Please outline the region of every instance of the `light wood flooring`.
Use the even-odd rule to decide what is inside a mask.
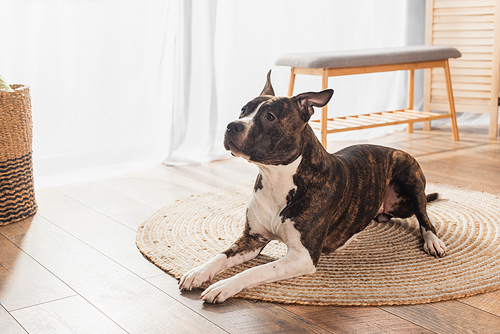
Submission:
[[[292,333],[500,333],[500,291],[459,300],[412,306],[392,307],[315,307],[287,305],[231,299],[221,305],[207,305],[199,300],[199,291],[179,293],[176,281],[143,258],[135,246],[136,231],[141,222],[158,209],[180,198],[228,185],[253,180],[256,174],[255,166],[236,158],[194,166],[170,167],[162,165],[114,178],[52,188],[37,189],[36,194],[40,211],[31,219],[0,227],[0,333]],[[485,128],[460,128],[461,141],[453,142],[450,129],[434,130],[430,132],[417,131],[413,134],[399,132],[370,142],[407,150],[417,158],[429,181],[449,184],[500,195],[500,141],[489,139]],[[328,150],[332,152],[354,142],[331,142]]]

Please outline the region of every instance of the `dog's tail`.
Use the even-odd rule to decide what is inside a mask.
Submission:
[[[437,193],[430,193],[432,194],[427,194],[426,198],[428,203],[436,200],[439,198],[439,194]]]

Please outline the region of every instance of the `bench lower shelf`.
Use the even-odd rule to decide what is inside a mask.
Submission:
[[[415,122],[422,122],[452,117],[450,113],[442,113],[418,111],[407,109],[402,110],[390,111],[366,114],[328,118],[326,128],[328,133],[333,133],[365,129],[386,126],[404,124],[412,124]],[[310,123],[311,127],[316,130],[321,130],[321,120],[311,120]]]
[[[323,67],[293,67],[293,64],[283,63],[279,65],[292,66],[289,85],[288,96],[292,97],[296,74],[301,74],[321,76],[322,80],[322,89],[328,89],[328,77],[337,76],[393,71],[408,70],[408,108],[400,110],[374,113],[362,115],[328,118],[327,106],[322,107],[321,114],[321,120],[317,120],[310,123],[314,129],[320,130],[322,146],[327,147],[327,134],[332,133],[402,124],[408,124],[408,133],[413,132],[413,122],[424,122],[424,129],[430,129],[430,121],[443,118],[450,118],[453,137],[457,142],[460,138],[456,121],[456,116],[448,57],[455,58],[461,54],[456,49],[451,48],[454,54],[440,55],[447,59],[434,60],[416,59],[412,62],[402,63],[398,62],[394,63],[369,65],[368,63],[353,67],[341,67],[337,66],[333,68]],[[423,111],[414,111],[414,86],[415,70],[422,69],[428,71],[433,68],[443,68],[445,79],[447,97],[448,101],[449,113],[436,113],[429,110]],[[413,48],[405,48],[399,51],[412,52]]]

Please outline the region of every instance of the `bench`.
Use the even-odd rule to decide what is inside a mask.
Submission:
[[[327,134],[348,131],[400,124],[408,124],[408,132],[413,133],[413,122],[429,122],[437,119],[450,118],[452,130],[453,140],[459,140],[459,136],[448,59],[461,57],[461,53],[456,48],[443,46],[421,45],[393,48],[385,48],[364,50],[286,54],[278,58],[275,64],[279,66],[290,66],[291,70],[288,95],[292,97],[296,74],[313,75],[322,76],[322,89],[328,89],[328,78],[334,76],[361,74],[405,70],[409,70],[408,93],[408,108],[399,110],[340,117],[328,118],[327,107],[323,107],[320,119],[310,121],[311,126],[321,132],[321,142],[326,148],[327,140]],[[414,98],[414,71],[420,69],[427,69],[440,67],[444,69],[449,112],[445,113],[427,112],[413,110]]]

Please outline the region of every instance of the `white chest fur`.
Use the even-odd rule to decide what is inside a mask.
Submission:
[[[262,188],[257,190],[253,195],[248,208],[248,219],[251,227],[251,231],[262,235],[268,239],[275,239],[286,242],[283,233],[279,233],[282,225],[282,220],[280,214],[287,204],[287,197],[291,190],[297,188],[293,181],[293,177],[301,161],[301,156],[294,161],[288,165],[283,165],[275,166],[256,164],[259,168],[262,179]]]

